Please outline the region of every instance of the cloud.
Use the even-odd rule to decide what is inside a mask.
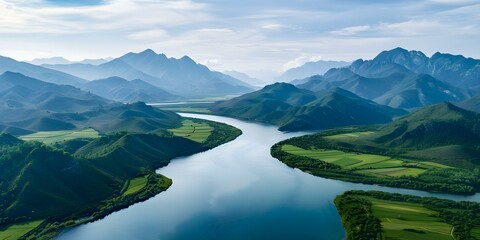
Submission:
[[[283,67],[282,70],[285,71],[289,69],[299,67],[303,65],[308,62],[315,62],[321,60],[322,60],[322,56],[316,55],[317,56],[312,56],[302,55],[292,60],[285,63],[282,67]]]
[[[156,30],[151,30],[136,32],[128,35],[127,37],[133,40],[158,40],[169,36],[168,32],[164,30],[160,29],[154,29]]]
[[[163,26],[168,27],[172,27],[199,22],[210,19],[208,15],[205,11],[205,5],[186,0],[173,1],[111,0],[104,1],[105,4],[80,6],[75,7],[59,5],[42,4],[37,1],[27,4],[22,1],[3,1],[0,10],[1,15],[0,20],[0,32],[35,33],[71,33],[92,32],[100,30],[126,31],[137,30],[143,28]]]

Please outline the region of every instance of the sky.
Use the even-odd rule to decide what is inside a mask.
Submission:
[[[438,51],[480,58],[480,0],[271,0],[156,0],[0,0],[0,55],[22,60],[60,56],[72,60],[117,57],[129,52],[139,52],[149,48],[159,53],[178,58],[187,55],[196,61],[216,70],[236,70],[256,76],[271,72],[281,72],[309,61],[324,60],[340,60],[351,61],[359,58],[370,59],[383,50],[401,47],[411,50],[421,50],[429,56]]]

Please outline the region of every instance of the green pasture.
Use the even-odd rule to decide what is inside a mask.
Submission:
[[[438,240],[451,240],[454,238],[450,235],[452,230],[452,225],[446,223],[440,218],[436,217],[438,213],[434,211],[425,208],[420,204],[407,203],[401,202],[381,200],[373,198],[366,198],[372,202],[372,209],[375,216],[380,219],[384,230],[383,235],[384,239],[412,239],[429,240],[433,239]]]
[[[81,138],[99,138],[99,134],[95,129],[90,128],[79,131],[44,131],[22,136],[19,138],[26,141],[39,141],[48,144],[74,139]]]
[[[375,132],[371,131],[366,131],[364,132],[355,132],[343,134],[339,134],[325,137],[326,139],[337,140],[344,140],[355,139],[360,137],[364,137],[369,135]]]
[[[390,157],[386,156],[371,154],[363,154],[351,152],[345,152],[336,150],[320,149],[309,149],[309,150],[290,145],[283,145],[281,149],[285,152],[296,155],[303,156],[330,163],[338,165],[344,169],[351,169],[365,174],[372,174],[378,177],[389,176],[395,177],[402,176],[417,176],[422,173],[431,168],[446,168],[449,166],[431,162],[419,162],[411,160]]]
[[[14,240],[18,239],[30,231],[34,229],[40,225],[43,221],[44,220],[39,220],[35,221],[31,221],[12,225],[3,230],[0,230],[0,239],[5,240]]]
[[[210,126],[206,123],[198,123],[191,120],[184,120],[181,127],[180,128],[172,129],[168,130],[171,131],[175,136],[187,138],[193,141],[201,143],[204,143],[208,138],[211,134],[214,129],[214,128]]]
[[[145,187],[148,181],[147,177],[143,176],[145,177],[138,177],[130,180],[128,184],[128,186],[126,190],[123,194],[124,196],[138,192],[140,190]]]

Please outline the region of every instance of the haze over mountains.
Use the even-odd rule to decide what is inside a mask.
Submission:
[[[144,81],[138,79],[130,81],[119,77],[111,77],[106,79],[101,79],[88,82],[82,85],[82,89],[103,97],[109,99],[125,103],[131,103],[141,101],[151,103],[183,99],[181,97],[174,95]]]
[[[293,80],[299,80],[315,75],[321,75],[325,73],[329,70],[333,68],[339,68],[344,67],[349,65],[350,63],[342,61],[330,61],[318,60],[320,61],[308,62],[301,66],[290,69],[284,72],[278,77],[277,76],[276,81],[281,82],[289,82]],[[295,84],[300,82],[292,82]]]
[[[168,58],[163,54],[158,54],[149,49],[139,53],[130,53],[98,66],[89,64],[43,65],[44,67],[68,73],[89,80],[103,79],[115,76],[124,78],[128,80],[134,80],[139,79],[149,83],[173,94],[188,97],[204,97],[246,93],[253,89],[250,85],[232,77],[218,72],[211,71],[206,67],[195,62],[187,56],[178,59],[172,58]]]
[[[35,65],[52,64],[70,64],[77,63],[86,64],[99,65],[107,62],[113,59],[114,58],[98,59],[86,59],[79,61],[71,61],[66,59],[62,57],[53,57],[49,58],[38,58],[27,62]]]
[[[43,81],[59,84],[66,84],[76,86],[87,81],[83,79],[63,72],[50,69],[24,62],[20,62],[10,58],[6,57],[0,56],[0,74],[8,71],[13,72],[17,72],[27,76],[39,79]]]

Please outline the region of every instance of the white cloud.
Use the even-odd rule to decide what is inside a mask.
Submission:
[[[127,37],[133,40],[158,40],[169,36],[168,32],[164,30],[160,29],[156,29],[154,30],[150,30],[138,32],[133,33],[128,35]]]
[[[308,56],[303,54],[303,55],[300,56],[294,59],[283,64],[283,69],[281,70],[285,71],[289,69],[299,67],[308,62],[314,62],[318,61],[322,59],[322,56],[316,55],[318,56]]]
[[[0,25],[1,27],[0,32],[9,32],[30,33],[34,32],[47,33],[56,33],[61,32],[68,33],[91,32],[101,30],[112,30],[119,31],[144,29],[150,27],[173,27],[186,24],[202,22],[211,18],[206,12],[206,5],[193,2],[189,0],[169,1],[165,0],[161,1],[129,0],[107,0],[105,4],[101,5],[74,7],[57,6],[34,4],[18,4],[18,1],[3,1],[0,7]]]

